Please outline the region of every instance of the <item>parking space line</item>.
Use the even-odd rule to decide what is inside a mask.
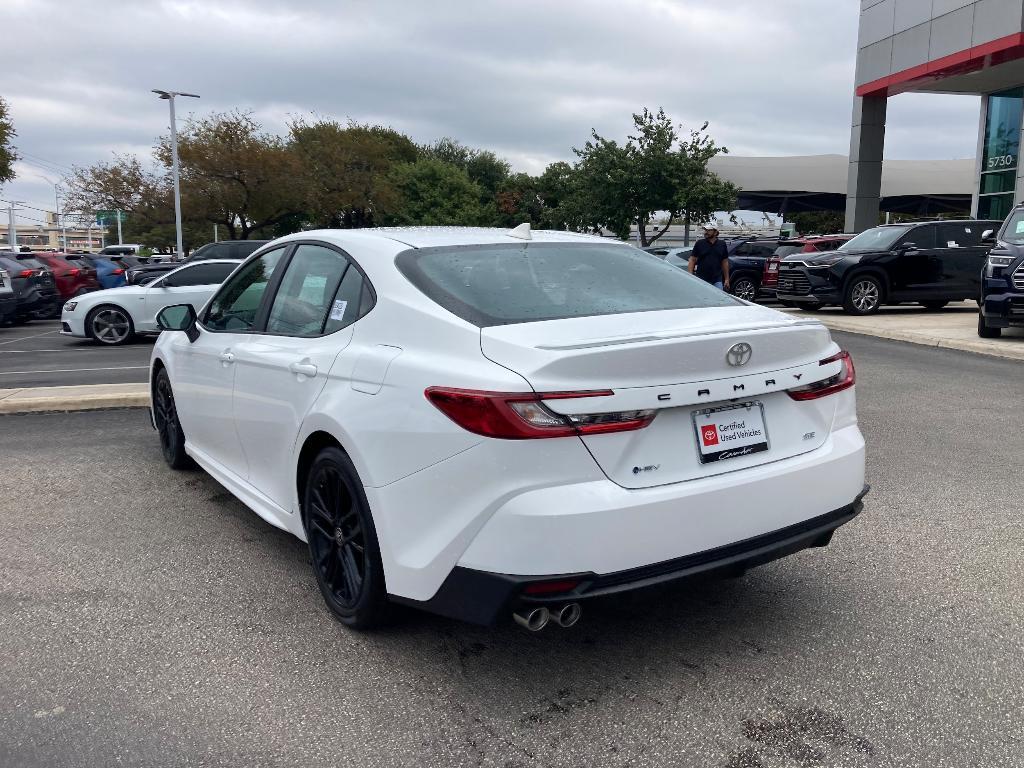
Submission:
[[[4,350],[0,351],[0,354],[29,353],[47,353],[64,352],[77,351],[95,353],[96,350],[101,348],[93,346],[81,347],[72,347],[74,346],[59,349],[17,350]]]
[[[0,376],[18,375],[25,374],[39,374],[62,373],[98,371],[146,370],[150,366],[122,366],[118,367],[102,367],[74,369],[40,370],[24,370],[0,372]]]
[[[46,332],[29,336],[24,336],[9,340],[5,341],[0,341],[0,345],[8,344],[33,338],[35,338],[47,335],[59,333],[59,330],[55,329]]]

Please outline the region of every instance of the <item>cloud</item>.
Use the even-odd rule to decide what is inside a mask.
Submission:
[[[689,128],[709,119],[713,136],[735,154],[772,155],[847,152],[859,5],[818,0],[677,0],[431,0],[306,0],[302,3],[251,0],[6,0],[0,6],[0,26],[15,43],[0,94],[9,100],[19,136],[17,147],[59,167],[94,163],[126,149],[147,151],[167,129],[167,105],[149,92],[153,87],[201,93],[202,100],[181,102],[179,113],[251,109],[270,130],[283,131],[290,117],[311,114],[389,124],[424,142],[447,135],[501,153],[519,169],[537,172],[549,161],[572,158],[571,148],[587,141],[591,127],[620,140],[629,132],[631,112],[660,106]],[[930,95],[897,96],[890,106],[889,157],[948,158],[974,155],[978,99]],[[51,197],[26,178],[11,183],[1,194],[45,202]]]

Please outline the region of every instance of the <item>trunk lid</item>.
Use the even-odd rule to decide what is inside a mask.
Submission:
[[[640,488],[684,481],[742,469],[814,450],[827,439],[834,413],[834,398],[795,402],[784,391],[838,373],[839,363],[821,367],[818,362],[837,351],[826,328],[816,321],[800,319],[756,305],[612,315],[487,327],[481,330],[481,350],[487,358],[523,376],[537,392],[612,390],[612,396],[545,401],[548,408],[563,414],[655,409],[658,414],[651,425],[638,431],[592,435],[581,438],[607,477],[625,488]],[[768,449],[713,462],[702,462],[696,425],[721,416],[725,424],[758,424],[761,411]],[[731,365],[726,356],[735,345],[750,345],[749,359],[741,365]],[[745,408],[704,416],[703,411],[743,404]]]

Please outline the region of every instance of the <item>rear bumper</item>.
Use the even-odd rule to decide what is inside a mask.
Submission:
[[[586,577],[573,599],[640,587],[721,567],[749,567],[809,546],[856,514],[864,488],[864,440],[855,423],[835,430],[820,448],[801,455],[719,475],[667,485],[631,490],[593,476],[543,487],[508,489],[494,508],[483,513],[453,508],[450,494],[467,482],[466,499],[470,503],[484,488],[485,467],[474,466],[472,449],[436,467],[429,477],[446,489],[447,507],[430,501],[432,491],[414,478],[408,493],[378,498],[390,509],[437,508],[431,527],[395,547],[395,539],[414,526],[415,517],[397,527],[382,521],[386,534],[382,539],[388,591],[400,601],[442,614],[487,623],[519,601],[523,583],[581,574]],[[445,526],[445,513],[453,514],[452,528]],[[563,462],[563,478],[574,475]],[[470,525],[464,523],[469,515],[477,516]]]
[[[811,547],[823,547],[829,545],[834,531],[857,516],[863,509],[863,498],[870,489],[866,485],[852,503],[811,519],[738,542],[651,565],[602,575],[590,572],[554,575],[542,578],[493,573],[456,566],[433,598],[425,602],[394,598],[399,602],[452,618],[480,624],[493,624],[521,607],[579,602],[623,592],[647,588],[699,576],[734,575]],[[579,581],[578,585],[570,591],[544,596],[525,595],[524,591],[530,584],[554,579]]]

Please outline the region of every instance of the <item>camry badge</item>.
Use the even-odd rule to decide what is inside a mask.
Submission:
[[[734,345],[726,352],[726,359],[729,365],[736,367],[743,366],[751,359],[752,353],[752,348],[750,344],[743,342]]]

